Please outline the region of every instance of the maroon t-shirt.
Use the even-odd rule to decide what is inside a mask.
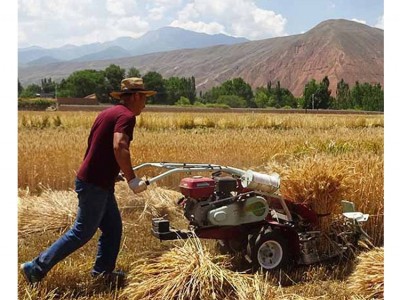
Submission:
[[[133,137],[133,131],[135,124],[135,117],[129,109],[122,105],[117,105],[105,110],[98,115],[92,127],[88,140],[88,146],[82,163],[77,174],[77,178],[83,181],[97,185],[107,189],[113,187],[120,168],[115,158],[113,146],[113,136],[115,132],[124,133],[129,137],[129,143]]]

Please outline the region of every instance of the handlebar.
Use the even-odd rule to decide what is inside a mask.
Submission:
[[[221,171],[233,175],[239,176],[245,175],[246,171],[240,169],[227,166],[223,166],[214,164],[194,163],[177,163],[162,162],[158,163],[144,163],[140,165],[131,168],[135,171],[145,167],[155,167],[167,169],[169,170],[165,172],[148,180],[145,181],[147,185],[149,185],[163,178],[175,173],[186,173],[204,171]]]

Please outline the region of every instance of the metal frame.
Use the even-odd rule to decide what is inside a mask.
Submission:
[[[158,163],[144,163],[132,168],[135,171],[145,167],[154,167],[167,169],[170,170],[161,174],[146,181],[148,185],[157,181],[172,174],[177,173],[186,173],[204,171],[221,171],[229,174],[238,176],[242,176],[246,171],[240,169],[227,166],[223,166],[214,164],[206,164],[202,163],[198,164],[192,163],[175,163],[162,162]]]
[[[197,163],[186,163],[164,162],[156,162],[154,163],[144,163],[139,165],[132,168],[135,171],[145,167],[155,167],[169,170],[146,181],[146,184],[149,185],[161,179],[171,175],[175,173],[187,173],[205,171],[219,171],[223,172],[240,177],[246,173],[244,170],[227,166],[223,166],[215,164]],[[280,202],[286,214],[287,220],[284,220],[290,222],[293,220],[290,211],[287,206],[283,198],[275,194],[258,191],[256,192],[262,194],[279,199]]]

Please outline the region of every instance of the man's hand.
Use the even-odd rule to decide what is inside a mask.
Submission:
[[[136,178],[131,179],[128,183],[129,186],[131,190],[135,193],[139,193],[144,191],[147,189],[147,185],[144,181],[140,179],[135,177]]]
[[[120,172],[117,176],[115,180],[115,182],[125,181],[125,179],[124,174]]]

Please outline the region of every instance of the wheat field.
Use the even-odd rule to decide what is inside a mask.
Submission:
[[[211,163],[264,172],[275,172],[281,175],[281,194],[294,201],[310,203],[318,213],[340,214],[340,199],[352,200],[359,210],[371,215],[365,227],[376,247],[383,247],[384,240],[383,175],[384,153],[384,115],[268,114],[246,113],[179,113],[145,112],[137,119],[131,151],[133,165],[148,162],[162,162]],[[131,194],[123,182],[117,184],[116,193],[124,224],[124,234],[118,266],[129,274],[127,286],[116,289],[100,286],[91,281],[89,271],[95,255],[96,238],[55,267],[38,287],[29,287],[19,274],[18,294],[21,299],[148,299],[244,299],[366,299],[348,281],[357,265],[357,261],[335,264],[322,264],[297,268],[287,273],[271,274],[267,277],[242,273],[244,267],[234,259],[217,255],[213,241],[200,241],[196,243],[160,242],[150,235],[151,216],[167,215],[173,224],[183,228],[187,224],[173,203],[179,198],[178,184],[181,177],[175,176],[163,180],[139,196]],[[72,191],[75,174],[83,157],[91,125],[97,112],[18,112],[18,201],[19,215],[18,262],[31,259],[51,243],[72,224],[76,206],[76,194]],[[186,261],[178,257],[194,255],[192,264],[185,269],[188,274],[199,274],[194,277],[177,277],[174,270],[182,268]],[[156,168],[140,171],[139,176],[151,177],[158,174]],[[146,294],[142,287],[154,284],[153,294]]]

